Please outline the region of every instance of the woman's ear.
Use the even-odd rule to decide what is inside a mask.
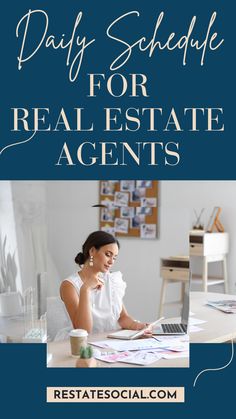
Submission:
[[[96,249],[94,246],[89,250],[89,256],[94,256]]]

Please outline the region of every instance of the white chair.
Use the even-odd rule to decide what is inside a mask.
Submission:
[[[72,325],[69,318],[67,314],[63,302],[59,296],[57,297],[47,297],[47,329],[48,341],[60,340],[60,336],[65,335],[64,331],[72,329]]]

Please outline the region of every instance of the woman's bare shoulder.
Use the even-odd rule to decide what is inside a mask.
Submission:
[[[64,279],[61,283],[60,288],[60,293],[61,297],[66,294],[68,293],[72,293],[76,292],[75,288],[73,284],[69,278]]]

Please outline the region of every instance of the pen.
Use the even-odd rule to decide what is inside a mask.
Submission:
[[[164,319],[164,317],[160,317],[160,318],[153,322],[149,324],[149,326],[145,329],[148,330],[156,326],[160,321]]]
[[[163,317],[160,318],[154,322],[149,324],[150,325],[138,331],[133,335],[131,339],[136,339],[138,337],[143,335],[147,331],[148,331],[157,324],[163,319],[165,318]]]

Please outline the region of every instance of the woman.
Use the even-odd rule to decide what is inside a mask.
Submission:
[[[74,328],[86,329],[89,332],[102,332],[117,329],[119,326],[124,329],[139,330],[144,328],[147,324],[136,321],[129,316],[125,308],[122,300],[125,292],[126,285],[122,278],[121,272],[109,272],[117,258],[120,246],[118,240],[110,234],[102,231],[97,231],[90,234],[82,247],[82,251],[76,256],[75,261],[82,269],[63,281],[60,288],[60,294],[69,315]]]

